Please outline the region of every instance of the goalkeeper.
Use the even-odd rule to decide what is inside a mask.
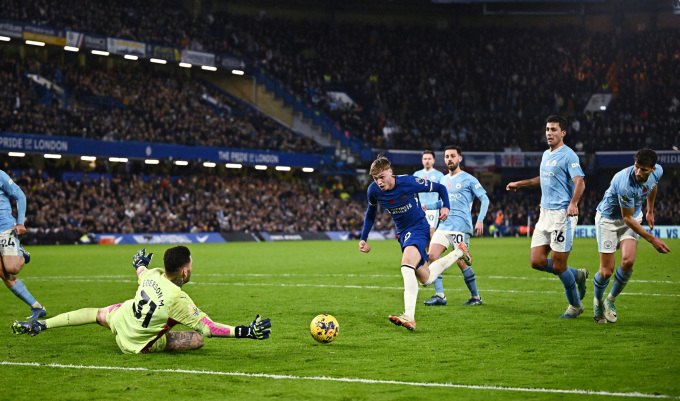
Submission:
[[[215,322],[197,307],[181,287],[190,280],[193,264],[189,249],[184,246],[177,246],[167,250],[164,255],[164,269],[157,268],[148,269],[153,253],[146,254],[144,249],[139,251],[133,258],[133,264],[137,273],[139,286],[134,299],[102,308],[87,308],[65,313],[46,320],[15,321],[11,327],[15,334],[28,334],[33,337],[46,329],[95,323],[111,330],[116,336],[116,340],[123,353],[138,353],[183,351],[198,349],[204,345],[204,337],[225,337],[246,338],[263,340],[269,338],[271,324],[269,319],[261,319],[259,314],[249,326],[230,326]],[[176,324],[182,324],[189,327],[195,331],[169,331]]]

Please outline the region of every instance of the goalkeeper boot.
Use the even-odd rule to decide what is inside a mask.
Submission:
[[[579,306],[570,305],[563,315],[560,316],[560,318],[567,319],[572,319],[578,317],[584,310],[584,308],[582,304],[578,305]]]
[[[20,244],[19,249],[19,251],[22,252],[25,262],[25,264],[28,264],[30,261],[31,257],[29,252],[27,252]]]
[[[597,299],[595,298],[593,302],[593,309],[594,321],[597,323],[607,323],[607,321],[605,317],[604,306],[604,301],[601,299]]]
[[[466,302],[461,305],[467,306],[480,305],[484,304],[483,303],[481,297],[482,296],[473,296]]]
[[[32,337],[38,335],[42,331],[47,329],[45,323],[41,321],[37,321],[15,321],[11,326],[12,331],[16,335],[24,334],[28,334]]]
[[[402,326],[406,328],[407,330],[411,331],[415,330],[416,326],[416,322],[412,319],[408,317],[404,314],[403,314],[399,316],[391,315],[389,316],[389,320],[394,324],[398,326]]]
[[[613,323],[617,322],[617,315],[616,311],[615,300],[614,299],[610,299],[609,295],[604,301],[604,305],[605,311],[604,315],[607,321]]]
[[[444,297],[438,296],[440,295],[435,294],[428,300],[424,301],[424,304],[428,306],[444,306],[447,304],[447,300],[445,296]]]
[[[26,319],[36,319],[44,317],[47,315],[46,310],[45,308],[41,306],[40,308],[31,308],[32,312],[32,314]]]
[[[586,284],[589,274],[588,270],[584,269],[578,269],[578,273],[576,279],[576,283],[578,288],[578,292],[580,300],[583,300],[586,294]]]
[[[472,259],[470,254],[468,251],[467,245],[463,242],[459,243],[458,248],[462,251],[463,255],[462,254],[461,258],[465,263],[468,267],[472,264]]]

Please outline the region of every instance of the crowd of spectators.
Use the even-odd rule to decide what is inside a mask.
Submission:
[[[9,0],[0,11],[0,17],[40,24],[180,47],[232,53],[252,61],[324,111],[372,147],[409,149],[438,148],[455,142],[468,151],[501,151],[510,146],[530,152],[546,148],[540,131],[546,114],[563,114],[572,121],[570,145],[582,151],[639,149],[642,145],[664,150],[680,144],[677,115],[680,80],[680,39],[677,30],[659,31],[592,33],[575,26],[556,29],[524,28],[464,29],[373,25],[319,21],[302,21],[218,13],[197,15],[187,12],[178,1],[155,0],[143,3],[115,0],[93,6],[80,0],[42,1],[29,5],[17,0]],[[616,97],[606,112],[583,112],[591,93],[611,93]],[[344,104],[331,94],[336,90],[347,92],[357,103]],[[137,80],[127,73],[126,80]]]
[[[155,71],[150,67],[134,66],[109,69],[95,64],[84,67],[78,65],[75,59],[59,64],[35,60],[26,60],[4,57],[0,61],[0,131],[81,137],[109,141],[136,141],[236,148],[263,149],[304,153],[323,153],[323,148],[311,139],[289,129],[263,114],[237,102],[229,96],[206,84],[178,73]],[[60,96],[53,90],[49,102],[41,102],[34,84],[26,78],[26,74],[39,74],[65,89],[66,95]],[[218,103],[209,103],[203,98],[207,95]]]
[[[97,233],[241,232],[246,233],[273,232],[296,233],[300,232],[347,231],[355,238],[361,232],[366,209],[365,186],[357,182],[339,181],[318,177],[281,179],[273,177],[249,176],[227,176],[193,173],[182,176],[84,173],[68,174],[48,174],[39,170],[8,171],[27,196],[26,225],[29,231],[23,241],[28,244],[57,243],[77,243],[84,235]],[[531,226],[535,225],[539,214],[540,191],[507,192],[502,184],[488,190],[491,203],[484,221],[485,235],[524,236],[529,216]],[[671,183],[660,190],[655,207],[655,225],[680,225],[680,184],[675,176]],[[593,225],[597,206],[604,192],[588,188],[579,205],[579,225]],[[394,225],[390,214],[381,210],[372,229],[394,232]],[[472,209],[473,221],[477,220],[480,204],[476,201]],[[503,216],[494,228],[494,222],[500,210]]]
[[[114,233],[237,232],[254,233],[262,232],[345,231],[361,230],[366,204],[343,195],[342,191],[312,179],[306,181],[240,176],[227,177],[203,174],[192,174],[180,177],[118,174],[74,174],[57,176],[33,169],[18,172],[14,178],[27,196],[26,225],[28,229],[24,242],[28,244],[45,243],[74,243],[89,233]],[[389,230],[391,219],[383,212],[374,228],[378,230]]]

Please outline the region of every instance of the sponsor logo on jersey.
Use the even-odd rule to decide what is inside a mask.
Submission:
[[[401,214],[406,212],[411,209],[412,205],[410,203],[403,206],[395,208],[387,208],[388,213],[393,214],[391,215],[397,214]]]
[[[202,312],[197,307],[191,304],[189,305],[188,306],[189,312],[195,317],[197,317]]]
[[[571,166],[573,168],[578,167],[581,165],[578,163],[572,163]]]
[[[474,188],[476,189],[481,187],[481,183],[477,183],[479,184],[476,184]]]

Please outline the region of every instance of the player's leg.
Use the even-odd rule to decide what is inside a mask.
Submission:
[[[627,238],[622,240],[620,245],[621,253],[621,264],[616,270],[614,274],[614,281],[611,287],[610,293],[604,301],[605,309],[605,316],[607,320],[612,323],[617,322],[617,314],[615,305],[615,301],[617,297],[623,290],[626,286],[633,272],[633,267],[636,255],[638,241],[637,239]]]
[[[460,269],[465,283],[470,293],[470,299],[462,304],[466,306],[482,305],[482,299],[478,292],[476,280],[476,276],[471,266],[467,264],[462,260],[458,259],[457,264]],[[453,240],[457,247],[461,241],[467,246],[469,246],[469,235],[464,233],[454,233]]]
[[[445,256],[430,264],[426,270],[425,268],[418,277],[422,285],[426,287],[432,284],[439,276],[459,259],[464,261],[468,266],[472,264],[472,259],[466,245],[464,243],[460,244]]]
[[[429,247],[429,263],[432,263],[438,260],[443,252],[447,249],[450,244],[446,234],[445,234],[440,231],[435,233]],[[430,306],[446,305],[447,301],[444,292],[442,275],[441,274],[435,279],[434,284],[435,294],[428,300],[424,301],[424,304]]]
[[[204,339],[201,333],[193,331],[169,331],[164,336],[166,340],[166,344],[163,351],[168,352],[185,351],[199,349],[204,345]],[[153,353],[153,350],[149,351]]]
[[[31,315],[26,319],[34,319],[46,316],[46,310],[31,294],[22,280],[18,279],[15,275],[20,272],[24,264],[24,257],[19,255],[18,240],[12,240],[13,246],[5,245],[0,248],[2,266],[0,275],[4,283],[12,293],[31,307]],[[1,237],[7,241],[11,236],[4,236],[5,232]]]
[[[422,255],[418,248],[414,245],[409,245],[404,247],[403,251],[401,271],[404,284],[404,313],[400,315],[390,315],[389,320],[396,325],[405,327],[409,330],[415,330],[415,322],[414,318],[418,292],[418,280],[417,275],[419,270],[427,267],[422,265]]]
[[[594,289],[593,312],[594,321],[597,323],[608,323],[605,317],[604,304],[604,293],[609,283],[615,263],[615,252],[600,252],[600,266],[598,271],[595,275],[593,281]]]

